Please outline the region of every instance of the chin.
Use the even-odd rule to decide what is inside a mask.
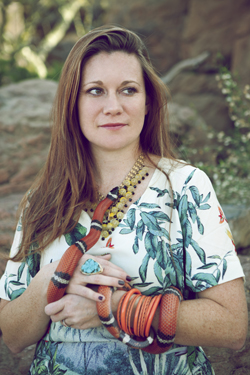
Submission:
[[[133,150],[134,150],[139,147],[140,142],[139,137],[136,141],[128,142],[124,142],[124,140],[110,140],[109,138],[108,142],[96,144],[93,143],[94,150],[95,149],[101,149],[105,151],[115,151],[122,150],[126,149],[131,152]]]

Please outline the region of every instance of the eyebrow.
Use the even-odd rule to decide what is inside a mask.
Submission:
[[[127,81],[123,81],[120,86],[126,85],[132,83],[134,83],[140,86],[140,85],[137,81],[131,80],[125,80]],[[102,86],[103,86],[103,82],[99,80],[98,81],[94,81],[88,82],[83,85],[83,87],[90,84],[96,84]]]

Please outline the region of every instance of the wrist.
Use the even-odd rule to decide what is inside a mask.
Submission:
[[[122,290],[118,290],[114,292],[112,296],[111,306],[113,314],[117,315],[116,314],[119,302],[122,297],[122,296],[127,292]]]

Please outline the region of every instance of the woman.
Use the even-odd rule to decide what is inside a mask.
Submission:
[[[243,273],[232,242],[227,222],[222,212],[210,182],[203,172],[174,158],[165,122],[166,114],[166,90],[152,68],[146,49],[139,37],[130,31],[117,27],[101,27],[90,32],[78,41],[70,53],[63,70],[53,108],[52,142],[46,165],[21,204],[22,220],[18,225],[7,268],[1,280],[0,324],[6,344],[15,353],[38,341],[35,357],[29,373],[84,374],[161,374],[213,374],[213,370],[200,345],[240,349],[244,344],[247,328],[247,310],[243,284]],[[183,300],[179,307],[174,348],[184,347],[183,354],[178,356],[172,351],[157,355],[129,347],[113,337],[101,323],[97,313],[96,302],[104,301],[104,296],[96,290],[98,285],[121,287],[126,280],[145,295],[162,295],[167,286],[175,286],[185,295],[196,294],[196,298]],[[116,186],[120,186],[121,195],[105,213],[100,238],[89,251],[82,256],[70,280],[64,296],[55,302],[48,304],[46,296],[49,282],[65,250],[88,233],[95,206]],[[125,291],[118,289],[112,295],[112,310],[116,314],[119,302]],[[90,258],[97,262],[100,273],[86,274],[86,261]],[[160,314],[158,305],[152,324],[157,331]]]

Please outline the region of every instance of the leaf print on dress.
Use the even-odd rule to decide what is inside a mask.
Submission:
[[[204,235],[204,226],[198,214],[199,210],[203,211],[211,209],[211,206],[207,203],[209,200],[211,195],[210,191],[204,199],[202,194],[200,194],[199,189],[194,185],[188,186],[194,175],[195,169],[187,178],[183,187],[178,209],[179,217],[182,230],[181,233],[183,237],[183,248],[186,253],[186,257],[189,264],[186,264],[186,282],[188,287],[192,290],[196,291],[202,290],[206,287],[217,285],[219,272],[217,270],[217,275],[206,273],[197,273],[191,277],[189,270],[192,270],[191,257],[189,256],[190,246],[191,246],[203,265],[199,268],[208,269],[207,264],[206,256],[205,252],[193,238],[193,231],[192,227],[196,222],[198,231],[200,235]],[[178,243],[172,246],[174,247],[178,247]],[[195,290],[193,285],[195,281]],[[188,200],[192,197],[192,201]],[[191,194],[187,195],[189,191]]]
[[[21,263],[19,263],[20,265],[17,270],[17,274],[12,274],[8,275],[5,281],[4,289],[6,294],[11,301],[17,298],[22,294],[23,294],[27,287],[30,283],[32,278],[36,275],[40,268],[40,253],[32,253]],[[26,276],[26,281],[23,275]]]
[[[210,279],[205,279],[204,277],[203,281],[210,281],[210,282],[214,279],[212,277],[214,277],[216,281],[216,285],[221,277],[223,279],[227,269],[227,259],[225,259],[229,256],[232,256],[232,252],[230,251],[228,251],[222,258],[218,255],[210,256],[207,258],[212,259],[213,259],[213,262],[209,263],[208,263],[198,268],[201,269],[213,269],[213,273],[207,275],[211,275],[211,277]],[[198,273],[194,276],[197,277]],[[208,274],[204,274],[202,275],[206,275]],[[208,284],[210,283],[209,282],[207,282]],[[213,285],[213,284],[209,284],[211,285]]]
[[[196,170],[194,170],[187,178],[182,189],[182,195],[179,202],[178,209],[179,217],[183,235],[185,249],[187,249],[190,243],[203,263],[205,263],[205,252],[199,246],[192,238],[193,233],[192,228],[192,224],[197,223],[197,227],[200,234],[203,235],[204,233],[204,226],[201,222],[200,218],[197,211],[200,210],[204,211],[209,209],[212,207],[206,203],[209,199],[211,194],[210,191],[203,200],[203,194],[200,194],[198,189],[195,185],[188,186],[188,184],[192,179],[193,175]],[[189,201],[188,198],[187,191],[190,191],[194,202]]]
[[[30,284],[32,277],[33,279],[38,272],[39,272],[40,268],[40,263],[41,257],[40,253],[32,253],[26,258],[25,263],[27,264],[28,268],[26,282],[27,282],[27,286]],[[37,243],[33,246],[32,250],[34,250],[36,248],[38,248],[38,244]]]
[[[86,236],[87,231],[86,227],[83,226],[79,223],[77,223],[75,227],[71,232],[64,234],[65,239],[68,245],[70,246],[76,242],[77,241]]]
[[[153,287],[148,289],[144,294],[157,294],[163,292],[163,288],[170,285],[166,285],[166,280],[167,268],[169,264],[168,254],[170,247],[168,242],[170,238],[169,233],[164,226],[165,226],[171,222],[170,217],[165,213],[159,210],[160,206],[154,203],[141,203],[139,199],[135,204],[137,208],[132,208],[128,211],[127,216],[119,226],[121,228],[120,233],[126,235],[135,232],[134,241],[132,248],[135,255],[140,251],[140,243],[142,243],[146,251],[146,253],[139,268],[139,275],[141,279],[141,283],[134,284],[135,287],[145,287],[151,284],[146,282],[149,259],[154,260],[154,269],[155,275],[160,285],[159,287]],[[151,188],[160,196],[169,193],[167,189],[161,191]]]
[[[56,363],[57,350],[57,346],[54,352],[54,355],[51,351],[51,342],[44,342],[42,339],[37,345],[35,357],[31,367],[28,375],[61,375],[66,374],[67,370],[60,369],[60,364]]]
[[[7,276],[5,282],[4,287],[6,295],[11,301],[20,296],[26,289],[27,288],[21,287],[26,284],[17,280],[17,275],[15,274],[11,274]],[[18,289],[12,287],[19,287]],[[14,280],[11,280],[12,279]]]

